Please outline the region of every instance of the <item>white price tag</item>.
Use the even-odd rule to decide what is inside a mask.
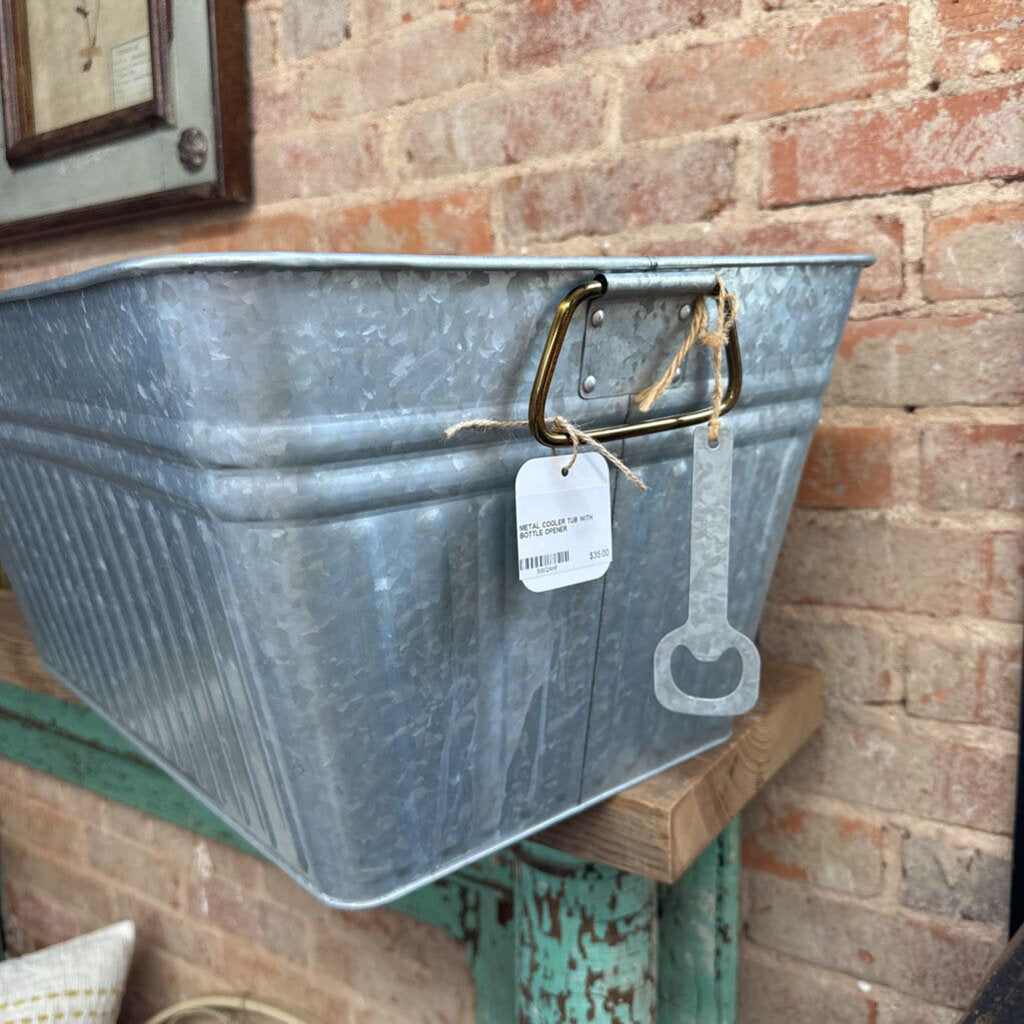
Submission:
[[[605,574],[612,560],[611,509],[608,464],[602,456],[594,452],[580,453],[568,475],[561,472],[569,458],[547,456],[529,460],[519,470],[515,484],[519,578],[530,591],[542,592],[600,578]]]

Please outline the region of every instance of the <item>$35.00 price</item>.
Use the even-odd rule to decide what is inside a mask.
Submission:
[[[589,560],[596,560],[610,557],[610,550],[608,547],[592,550],[589,553]]]

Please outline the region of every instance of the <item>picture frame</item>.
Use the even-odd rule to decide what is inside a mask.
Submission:
[[[0,48],[0,107],[4,129],[0,136],[0,242],[34,238],[176,211],[252,201],[251,134],[243,0],[99,0],[107,13],[117,5],[142,4],[148,19],[148,48],[136,38],[112,40],[114,45],[133,44],[122,66],[124,78],[116,84],[113,47],[100,37],[101,59],[107,61],[108,93],[115,101],[95,116],[78,118],[76,110],[51,103],[42,120],[67,121],[41,131],[22,113],[33,99],[22,81],[33,65],[24,59],[26,41],[9,33],[17,3],[22,10],[59,3],[62,17],[80,7],[92,14],[94,0],[0,0],[4,44]],[[148,58],[151,89],[145,96],[131,95],[131,88],[143,89],[144,56]],[[93,43],[79,23],[76,44]]]
[[[45,0],[0,0],[0,86],[3,94],[5,153],[8,164],[17,166],[116,138],[168,121],[167,88],[167,62],[170,33],[170,10],[167,0],[107,0],[107,5],[120,3],[146,12],[148,24],[146,35],[122,42],[111,49],[109,59],[113,87],[111,109],[42,131],[36,129],[36,110],[33,93],[34,63],[67,62],[67,54],[48,37],[46,47],[32,45],[43,41],[41,37],[31,40],[30,3],[40,5],[31,10],[45,9]],[[76,6],[64,1],[63,12],[82,16],[88,44],[91,23],[91,45],[77,54],[82,59],[75,69],[96,79],[107,62],[97,59],[106,56],[96,44],[104,0],[79,0]],[[149,75],[140,76],[139,43],[147,40],[145,60]],[[46,32],[58,34],[61,27],[47,10]],[[131,100],[148,77],[148,96],[135,102]],[[65,85],[74,89],[74,79],[65,74]],[[86,3],[94,5],[92,23]],[[119,54],[128,54],[119,62]]]

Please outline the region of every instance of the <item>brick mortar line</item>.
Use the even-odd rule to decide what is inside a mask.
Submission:
[[[852,820],[870,825],[878,830],[878,849],[880,873],[877,892],[853,892],[805,877],[799,881],[816,891],[828,894],[845,892],[863,902],[866,908],[882,913],[904,907],[899,898],[899,882],[903,875],[903,835],[879,816],[877,808],[872,807],[872,814],[863,814],[857,804],[834,800],[818,794],[805,793],[793,787],[777,783],[773,792],[791,804],[801,805],[814,814],[834,818],[839,822]],[[744,870],[765,872],[754,865],[747,865]],[[796,864],[803,866],[798,857]]]
[[[758,225],[826,222],[837,217],[903,217],[909,213],[908,205],[917,197],[903,194],[882,195],[840,200],[827,204],[738,211],[737,207],[728,207],[708,220],[667,222],[605,235],[575,235],[548,245],[583,241],[588,242],[604,238],[613,240],[627,235],[638,239],[657,241],[662,236],[671,241],[670,233],[681,228],[714,227],[729,228],[731,220],[737,220],[736,228],[750,225],[749,213],[757,213]],[[425,198],[450,192],[486,188],[488,183],[482,180],[484,173],[493,178],[496,171],[501,175],[496,179],[502,184],[511,177],[522,177],[523,162],[481,170],[475,179],[471,173],[427,178],[404,178],[400,184],[408,187],[409,194],[403,198]],[[343,211],[363,203],[347,199],[349,195],[365,196],[372,192],[365,189],[358,193],[349,192],[341,203],[336,196],[319,196],[301,197],[261,204],[253,208],[253,213],[272,215],[278,212],[302,212],[316,204],[322,212]],[[548,171],[564,164],[553,157],[542,169]],[[581,152],[588,154],[605,152],[597,149],[589,149]],[[218,213],[205,214],[214,222]]]
[[[729,126],[733,129],[735,140],[735,154],[733,184],[734,202],[723,212],[732,212],[739,218],[745,214],[749,217],[754,210],[760,209],[760,195],[763,182],[763,173],[765,156],[763,135],[753,123],[732,122]]]
[[[834,796],[803,791],[779,781],[774,781],[772,793],[784,800],[791,802],[795,796],[814,813],[841,819],[857,819],[879,828],[891,827],[905,829],[912,832],[923,831],[931,837],[943,834],[947,842],[965,845],[973,845],[979,842],[986,846],[986,852],[998,852],[1004,856],[1012,852],[1013,836],[971,827],[940,822],[907,812],[885,810],[874,805]]]
[[[556,65],[562,70],[621,62],[625,68],[634,67],[650,58],[684,53],[689,50],[779,33],[804,26],[812,26],[824,19],[874,9],[904,7],[902,3],[888,3],[869,0],[865,3],[838,3],[825,7],[804,6],[791,11],[783,9],[757,12],[755,18],[745,13],[715,22],[708,28],[689,26],[677,32],[666,32],[625,44],[589,50],[570,62]],[[506,69],[498,78],[502,81],[515,81],[537,69],[529,68],[522,72]]]
[[[377,32],[358,37],[354,29],[351,38],[343,40],[332,48],[313,51],[312,53],[284,58],[284,67],[309,68],[319,63],[332,63],[346,59],[353,60],[374,49],[382,42],[407,40],[433,27],[451,25],[461,16],[461,12],[453,8],[439,7],[407,23],[401,21]],[[489,40],[498,35],[490,27],[500,5],[496,2],[493,8],[484,9],[470,15],[471,19],[484,23],[486,31],[485,35]],[[283,36],[282,32],[282,57],[283,53]]]
[[[964,213],[973,206],[1009,204],[1018,205],[1024,202],[1024,183],[1018,180],[1005,180],[1001,178],[988,178],[981,181],[938,186],[931,190],[929,215],[932,220]]]
[[[735,125],[721,125],[696,134],[639,141],[609,149],[605,139],[601,138],[595,146],[547,155],[534,156],[520,162],[441,175],[419,178],[399,176],[404,189],[417,195],[425,186],[433,194],[470,188],[481,188],[505,183],[509,178],[524,178],[532,174],[541,174],[553,171],[584,169],[622,158],[641,157],[645,154],[695,146],[707,142],[732,142],[736,140]],[[344,136],[373,125],[385,127],[381,118],[373,115],[359,115],[358,121],[345,122],[312,130],[304,129],[272,136],[275,142],[286,142],[321,137]],[[371,197],[385,190],[370,187],[357,192],[360,197]]]
[[[966,919],[930,911],[922,911],[901,901],[899,893],[904,870],[903,847],[904,838],[899,827],[891,819],[880,823],[881,833],[880,842],[881,875],[878,892],[872,893],[857,893],[814,881],[809,877],[798,879],[790,879],[794,884],[807,887],[814,892],[831,897],[843,897],[844,901],[855,902],[866,910],[889,916],[896,912],[931,916],[936,924],[944,925],[959,924]],[[769,870],[759,868],[755,865],[743,865],[741,860],[742,871],[754,872],[769,877],[782,877]],[[791,787],[786,788],[799,801],[818,795]],[[850,808],[855,811],[871,805],[849,804]],[[993,928],[992,922],[970,922],[988,928]],[[926,819],[921,819],[922,824],[926,824]]]
[[[887,609],[879,605],[859,604],[850,604],[846,605],[813,601],[800,602],[801,607],[815,607],[835,609],[839,611],[855,613],[872,612],[886,613]],[[950,617],[942,612],[936,612],[932,614],[925,612],[919,613],[937,622],[946,622]],[[995,623],[1006,623],[1011,624],[1019,621],[1016,617],[1000,618],[993,617],[985,620]],[[1001,531],[1007,533],[1020,531]]]
[[[488,206],[494,252],[503,252],[508,250],[509,246],[505,216],[505,206],[499,193],[495,190],[490,190],[488,196]]]
[[[984,533],[1024,532],[1024,512],[995,509],[968,508],[964,509],[936,509],[905,504],[895,504],[879,508],[817,508],[797,506],[797,510],[803,517],[832,523],[873,524],[902,527],[924,527],[931,529]]]
[[[634,69],[654,59],[681,56],[692,50],[701,50],[768,37],[778,37],[802,28],[813,29],[823,21],[876,10],[906,8],[904,3],[873,0],[862,2],[851,1],[850,3],[839,3],[828,9],[805,5],[792,9],[779,8],[773,11],[755,10],[757,17],[742,16],[713,23],[710,27],[691,27],[675,32],[667,32],[616,47],[591,50],[578,56],[575,63],[590,63],[609,59],[622,62],[623,66]],[[513,70],[509,77],[518,76]]]
[[[733,138],[740,128],[770,128],[812,117],[821,110],[840,114],[874,110],[889,111],[914,99],[968,95],[995,91],[1004,86],[1024,83],[1024,71],[1015,71],[993,76],[979,83],[976,79],[967,80],[961,92],[935,94],[927,92],[900,90],[878,93],[866,99],[843,100],[817,106],[795,109],[748,120],[743,119],[693,130],[651,138],[625,141],[611,152],[639,152],[712,139]],[[435,96],[416,99],[390,107],[364,111],[332,122],[319,122],[316,128],[294,128],[279,132],[264,130],[260,138],[280,141],[334,131],[340,134],[354,127],[393,118],[401,122],[399,131],[411,117],[424,113],[447,109],[463,96],[469,100],[495,97],[493,82],[476,80]],[[571,159],[581,151],[575,151],[552,158],[529,158],[518,164],[414,180],[451,181],[476,176],[489,178],[497,172],[507,175],[509,166],[515,167],[520,174],[551,169],[553,161],[559,167],[580,165],[580,161]],[[557,69],[545,68],[524,77],[523,81],[532,85],[552,84],[575,77],[573,65],[560,65]],[[794,206],[814,206],[835,202],[834,198],[790,204]],[[898,190],[887,195],[918,195],[931,189]],[[603,63],[595,69],[596,77],[607,77],[608,66]],[[772,210],[789,208],[772,206]],[[872,194],[862,198],[878,198]]]
[[[901,256],[902,282],[900,297],[905,303],[913,307],[925,303],[925,255],[927,248],[927,237],[929,228],[928,207],[930,200],[928,193],[919,193],[909,197],[906,215],[902,218],[903,234]]]
[[[926,89],[933,78],[933,73],[937,59],[941,53],[943,35],[934,5],[930,3],[907,2],[908,27],[906,56],[907,60],[908,85]]]
[[[737,227],[748,226],[751,213],[760,225],[800,223],[814,223],[841,216],[894,216],[906,224],[920,202],[954,200],[963,205],[982,202],[1018,202],[1024,195],[1017,184],[997,185],[1002,179],[989,179],[968,184],[934,187],[912,196],[902,193],[841,199],[818,204],[805,204],[782,208],[752,210],[730,207],[709,221],[688,222],[687,229],[706,224],[725,232],[735,220]],[[188,228],[200,229],[211,223],[252,220],[290,212],[310,216],[325,215],[379,202],[411,198],[428,199],[467,189],[480,190],[503,182],[527,168],[523,163],[473,173],[439,178],[404,178],[383,188],[372,187],[348,193],[343,203],[331,195],[302,197],[265,203],[235,216],[231,211],[213,212]],[[608,249],[623,248],[625,236],[638,240],[633,244],[656,245],[658,240],[671,241],[675,228],[669,223],[600,236],[572,236],[555,242],[531,241],[527,247],[535,251],[570,248],[582,242],[591,245],[603,239]],[[854,316],[859,320],[909,310],[946,312],[960,307],[976,313],[975,300],[953,300],[915,305],[903,298],[858,304]],[[23,252],[11,252],[0,260],[0,266],[19,268],[27,260]],[[110,248],[134,243],[132,228],[118,229],[118,237],[110,239]],[[56,253],[52,250],[38,254],[37,262],[52,262]],[[1008,300],[982,299],[983,304]],[[146,248],[167,248],[158,242]],[[908,244],[904,230],[904,259]],[[364,127],[375,122],[366,118]],[[61,244],[43,241],[38,245]],[[564,165],[554,159],[555,168]],[[586,151],[592,156],[600,151]]]
[[[324,54],[334,55],[343,48],[354,43],[358,45],[362,42],[373,38],[374,34],[367,30],[368,23],[365,18],[369,6],[364,3],[352,3],[347,1],[339,6],[339,10],[345,15],[349,36],[333,47],[323,50],[318,50],[297,59],[304,60]],[[283,57],[283,31],[281,40]],[[245,0],[251,3],[253,0]]]
[[[927,85],[912,85],[908,73],[908,84],[875,92],[869,96],[838,99],[828,103],[796,108],[747,120],[746,123],[775,122],[790,118],[805,116],[819,110],[838,109],[844,112],[882,109],[906,105],[915,101],[932,98],[938,100],[996,90],[1024,82],[1024,69],[1014,69],[975,76],[965,74],[944,80],[937,91]],[[631,70],[652,57],[680,55],[691,49],[701,48],[702,44],[691,43],[677,49],[652,49],[649,40],[643,43],[631,44],[615,49],[590,51],[567,63],[544,66],[549,70],[554,68],[567,75],[599,70],[607,67],[609,62],[619,63],[623,70]],[[521,73],[502,76],[497,81],[515,83],[527,78],[540,69],[531,68]],[[714,28],[709,30],[715,43],[732,41]],[[745,33],[738,38],[760,38],[764,33]],[[658,37],[662,39],[673,39],[681,37]]]
[[[879,631],[890,637],[900,637],[900,630],[926,631],[930,629],[946,637],[952,627],[979,633],[1005,631],[1005,636],[1001,638],[1021,641],[1021,632],[1018,624],[1005,620],[998,620],[962,615],[943,616],[939,622],[935,616],[922,613],[865,608],[854,609],[833,605],[813,605],[773,600],[769,600],[765,608],[778,610],[788,618],[832,624],[837,623],[885,627]],[[993,635],[990,639],[1001,639]]]
[[[250,9],[267,15],[271,30],[271,66],[276,67],[283,64],[285,60],[283,52],[283,34],[282,19],[283,7],[281,3],[254,3],[249,0],[248,5]],[[253,75],[250,58],[252,50],[248,50],[246,57],[247,70],[250,84],[258,77]],[[247,48],[249,43],[248,32],[248,17],[246,17]]]
[[[708,220],[685,222],[679,226],[690,228],[706,225],[727,230],[735,220],[737,228],[749,227],[753,214],[758,226],[774,224],[815,223],[846,216],[853,218],[888,217],[898,218],[906,228],[909,219],[919,215],[925,218],[925,227],[930,222],[928,206],[951,193],[955,196],[958,210],[991,203],[1013,204],[1024,201],[1024,188],[1019,180],[1000,185],[1002,178],[991,178],[964,184],[936,186],[915,193],[897,192],[876,195],[839,198],[812,204],[801,204],[780,208],[739,208],[732,205]],[[641,229],[629,229],[606,236],[573,236],[559,242],[587,241],[597,237],[613,239],[627,236],[656,241],[676,228],[674,224],[651,225]],[[924,257],[924,252],[909,247],[905,236],[903,257],[908,260]]]
[[[920,926],[927,928],[934,926],[946,928],[954,919],[958,929],[973,938],[986,941],[999,937],[1005,942],[1006,934],[1006,927],[993,924],[962,919],[955,919],[910,907],[903,904],[886,904],[869,901],[862,897],[832,889],[825,889],[810,882],[783,879],[793,886],[809,886],[818,892],[828,895],[833,901],[846,907],[872,910],[884,908],[889,909],[899,909],[902,915]]]
[[[714,230],[738,229],[761,226],[820,223],[843,216],[858,217],[897,217],[904,225],[904,251],[905,271],[917,254],[907,239],[907,227],[917,215],[917,207],[937,195],[938,188],[914,193],[889,193],[881,195],[853,197],[816,204],[800,204],[789,207],[765,209],[732,205],[709,220],[687,222],[677,227],[671,221],[604,235],[572,235],[558,240],[530,239],[524,244],[532,250],[540,251],[606,243],[611,247],[622,246],[627,238],[635,240],[633,244],[656,245],[660,240],[670,244],[679,228],[690,229],[708,225]],[[350,191],[341,204],[334,195],[301,197],[261,204],[257,209],[260,214],[284,211],[331,213],[394,200],[437,198],[461,191],[497,190],[513,178],[522,177],[527,165],[520,163],[479,171],[433,178],[409,178],[402,176],[385,186]],[[890,311],[923,307],[1000,301],[996,299],[929,300],[905,295],[891,299],[861,304],[872,315],[881,315]],[[604,149],[575,150],[579,159],[570,166],[597,166],[612,157]],[[565,168],[567,160],[556,157],[530,162],[533,170],[542,173]],[[1009,204],[1017,202],[1015,183],[1002,186],[1014,192],[1004,200]],[[675,148],[664,143],[644,148],[638,152]],[[989,179],[971,184],[986,187],[1004,179]],[[989,190],[979,197],[979,203],[994,201]]]
[[[877,92],[866,98],[843,99],[748,119],[740,119],[722,124],[643,139],[627,140],[613,152],[617,153],[635,146],[662,145],[732,135],[740,128],[770,129],[783,125],[796,125],[825,111],[836,116],[876,111],[889,113],[916,100],[949,98],[997,91],[1001,88],[1024,83],[1024,71],[1014,71],[978,78],[958,80],[959,89],[934,93],[928,90],[905,88]],[[603,59],[589,70],[586,59],[577,65],[564,65],[532,71],[520,79],[476,80],[447,91],[356,114],[329,123],[338,131],[366,122],[394,118],[403,123],[421,114],[450,109],[459,99],[494,98],[496,84],[513,82],[517,85],[516,92],[568,80],[584,74],[600,78],[608,76],[607,62]],[[316,129],[305,127],[276,132],[271,127],[261,132],[261,138],[280,140],[315,133]],[[535,161],[527,160],[514,166],[527,171],[535,168]],[[917,195],[929,189],[915,189],[911,191],[900,190],[896,195]],[[818,205],[818,201],[806,201],[795,205]],[[629,69],[619,68],[620,76]]]
[[[470,80],[452,88],[427,96],[415,97],[391,106],[362,111],[331,121],[315,122],[344,124],[369,117],[376,119],[390,115],[404,120],[407,115],[418,115],[447,110],[459,99],[469,103],[481,100],[491,100],[501,96],[513,98],[533,90],[577,80],[580,76],[571,71],[571,65],[555,65],[532,69],[515,80],[484,78]],[[272,75],[258,75],[256,81],[263,82],[270,78],[277,78],[280,84],[289,83],[301,77],[304,69],[286,65]],[[621,77],[622,69],[601,64],[589,78],[604,78]],[[272,129],[261,134],[275,138],[296,133],[307,129],[295,128],[276,131]]]
[[[399,192],[402,181],[401,168],[403,164],[401,149],[401,124],[389,118],[379,125],[380,137],[379,150],[381,157],[383,187],[390,193]]]
[[[881,704],[848,700],[840,696],[833,698],[826,694],[826,701],[835,707],[848,710],[854,719],[879,719],[884,717],[904,732],[914,729],[931,734],[933,738],[946,739],[954,737],[967,744],[1001,754],[1017,755],[1019,731],[997,726],[930,718],[911,714],[902,701],[888,702]],[[993,830],[978,829],[999,834]],[[944,819],[928,819],[942,822]],[[885,810],[884,805],[876,805]],[[826,715],[826,727],[829,720]]]
[[[1024,405],[991,406],[975,405],[916,405],[913,412],[907,412],[904,407],[843,404],[825,404],[820,425],[837,427],[890,426],[905,432],[922,427],[949,425],[976,426],[1014,426],[1024,424]]]
[[[609,73],[605,73],[606,89],[606,108],[604,113],[602,139],[604,148],[610,153],[616,153],[621,151],[623,145],[622,132],[622,112],[625,83],[620,69],[614,69]]]
[[[965,926],[968,934],[980,939],[1005,938],[1006,926],[995,922],[981,921],[919,909],[901,901],[899,897],[900,882],[903,876],[902,836],[897,834],[900,828],[890,821],[887,831],[889,842],[883,849],[888,851],[891,859],[883,861],[882,886],[877,894],[869,895],[849,892],[815,882],[810,879],[784,879],[795,886],[805,886],[813,892],[882,916],[899,916],[911,918],[917,925],[960,928]],[[742,866],[742,870],[752,872],[770,878],[781,877],[771,872],[752,866]],[[926,825],[928,819],[919,819]]]
[[[745,945],[749,945],[756,956],[762,956],[780,965],[790,964],[797,965],[800,970],[808,970],[812,973],[820,973],[852,983],[865,998],[877,989],[881,996],[891,1002],[911,1002],[922,1008],[951,1010],[959,1014],[963,1010],[943,1003],[936,1003],[913,994],[907,993],[882,983],[851,974],[835,967],[815,963],[755,941],[749,935],[744,934],[743,941]],[[869,989],[865,990],[860,985],[867,985]]]
[[[581,55],[574,63],[605,62],[613,56],[638,54],[642,57],[659,55],[664,45],[686,40],[683,50],[787,29],[845,13],[889,6],[897,7],[903,5],[872,0],[853,0],[826,7],[805,7],[792,11],[780,10],[767,12],[754,9],[753,16],[741,8],[739,15],[717,21],[709,27],[689,26],[676,32],[667,32],[626,44],[593,49]],[[402,36],[411,37],[432,26],[452,23],[456,18],[465,14],[486,24],[489,30],[486,35],[494,42],[487,48],[489,57],[505,42],[501,26],[506,6],[494,2],[458,10],[440,7],[407,23],[399,22],[375,32],[358,35],[353,24],[352,37],[331,48],[287,59],[287,64],[308,67],[322,61],[332,61],[372,48],[376,44]],[[520,77],[513,71],[501,76],[501,81]],[[514,5],[510,17],[516,17],[515,8],[526,4]]]
[[[26,837],[3,824],[0,828],[0,836],[29,854],[39,857],[57,867],[70,866],[76,874],[82,875],[99,888],[110,887],[130,895],[136,894],[146,896],[143,891],[137,889],[122,878],[105,873],[91,864],[88,859],[70,860],[57,853],[38,846]],[[66,816],[83,825],[89,824],[65,812]],[[179,888],[178,896],[184,906],[183,883]],[[175,867],[174,861],[167,861],[162,858],[157,858]],[[29,802],[33,798],[22,796],[23,802]],[[49,895],[56,900],[61,899],[51,892]],[[159,905],[174,908],[168,903]],[[82,909],[79,904],[71,904]],[[152,899],[151,894],[147,898]]]
[[[905,320],[910,321],[932,317],[960,317],[978,314],[1011,315],[1024,311],[1024,293],[1003,296],[970,298],[947,300],[921,300],[915,304],[906,304],[899,300],[875,302],[856,301],[851,313],[850,320],[861,324],[878,320]]]
[[[92,835],[113,840],[140,858],[150,859],[173,868],[177,862],[156,850],[148,840],[136,840],[123,833],[107,829],[101,820],[93,820],[77,816],[71,808],[62,804],[57,806],[30,794],[13,790],[18,800],[30,811],[43,812],[56,815],[78,826],[81,841],[86,844]],[[94,867],[87,858],[81,862],[87,873],[100,873],[101,869]],[[119,802],[103,795],[92,793],[92,797],[101,801],[115,803]],[[7,831],[5,823],[0,819],[0,835]],[[69,786],[75,785],[53,776],[47,776]],[[25,765],[29,769],[44,775],[49,774]],[[179,898],[184,895],[183,890],[178,892]],[[132,889],[129,883],[126,888]]]
[[[815,224],[846,215],[855,216],[863,204],[867,216],[901,216],[906,225],[906,211],[873,208],[881,201],[910,197],[890,195],[879,197],[860,197],[836,203],[778,208],[771,211],[732,206],[711,220],[687,222],[676,226],[669,221],[639,229],[629,229],[607,235],[572,235],[557,239],[530,238],[516,248],[540,253],[564,251],[573,247],[601,245],[611,249],[640,245],[672,244],[679,229],[691,230],[708,225],[715,231],[804,223]],[[392,200],[438,198],[460,191],[480,191],[493,188],[521,175],[516,172],[522,165],[509,165],[509,169],[489,174],[486,180],[465,176],[441,179],[399,180],[390,191],[379,189],[352,192],[344,205],[334,205],[331,197],[307,196],[305,203],[322,203],[321,212],[336,212]],[[971,303],[998,303],[1003,300],[1024,304],[1024,295],[939,301],[905,295],[888,300],[861,302],[858,308],[864,311],[854,319],[866,319],[906,310],[939,307],[977,310],[977,306],[967,307]],[[263,205],[261,211],[289,207],[296,199]],[[556,170],[566,165],[553,159],[544,171]],[[592,150],[587,154],[599,156],[591,165],[602,163],[600,151]],[[757,222],[753,224],[743,216],[751,213],[757,216]]]

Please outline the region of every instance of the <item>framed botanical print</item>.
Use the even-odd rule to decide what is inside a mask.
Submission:
[[[174,209],[229,202],[247,202],[251,197],[250,147],[243,0],[0,0],[0,106],[2,110],[3,150],[0,154],[0,238],[28,237]]]
[[[0,46],[4,93],[5,152],[8,163],[16,166],[121,136],[167,121],[167,51],[169,35],[167,0],[0,0]]]

